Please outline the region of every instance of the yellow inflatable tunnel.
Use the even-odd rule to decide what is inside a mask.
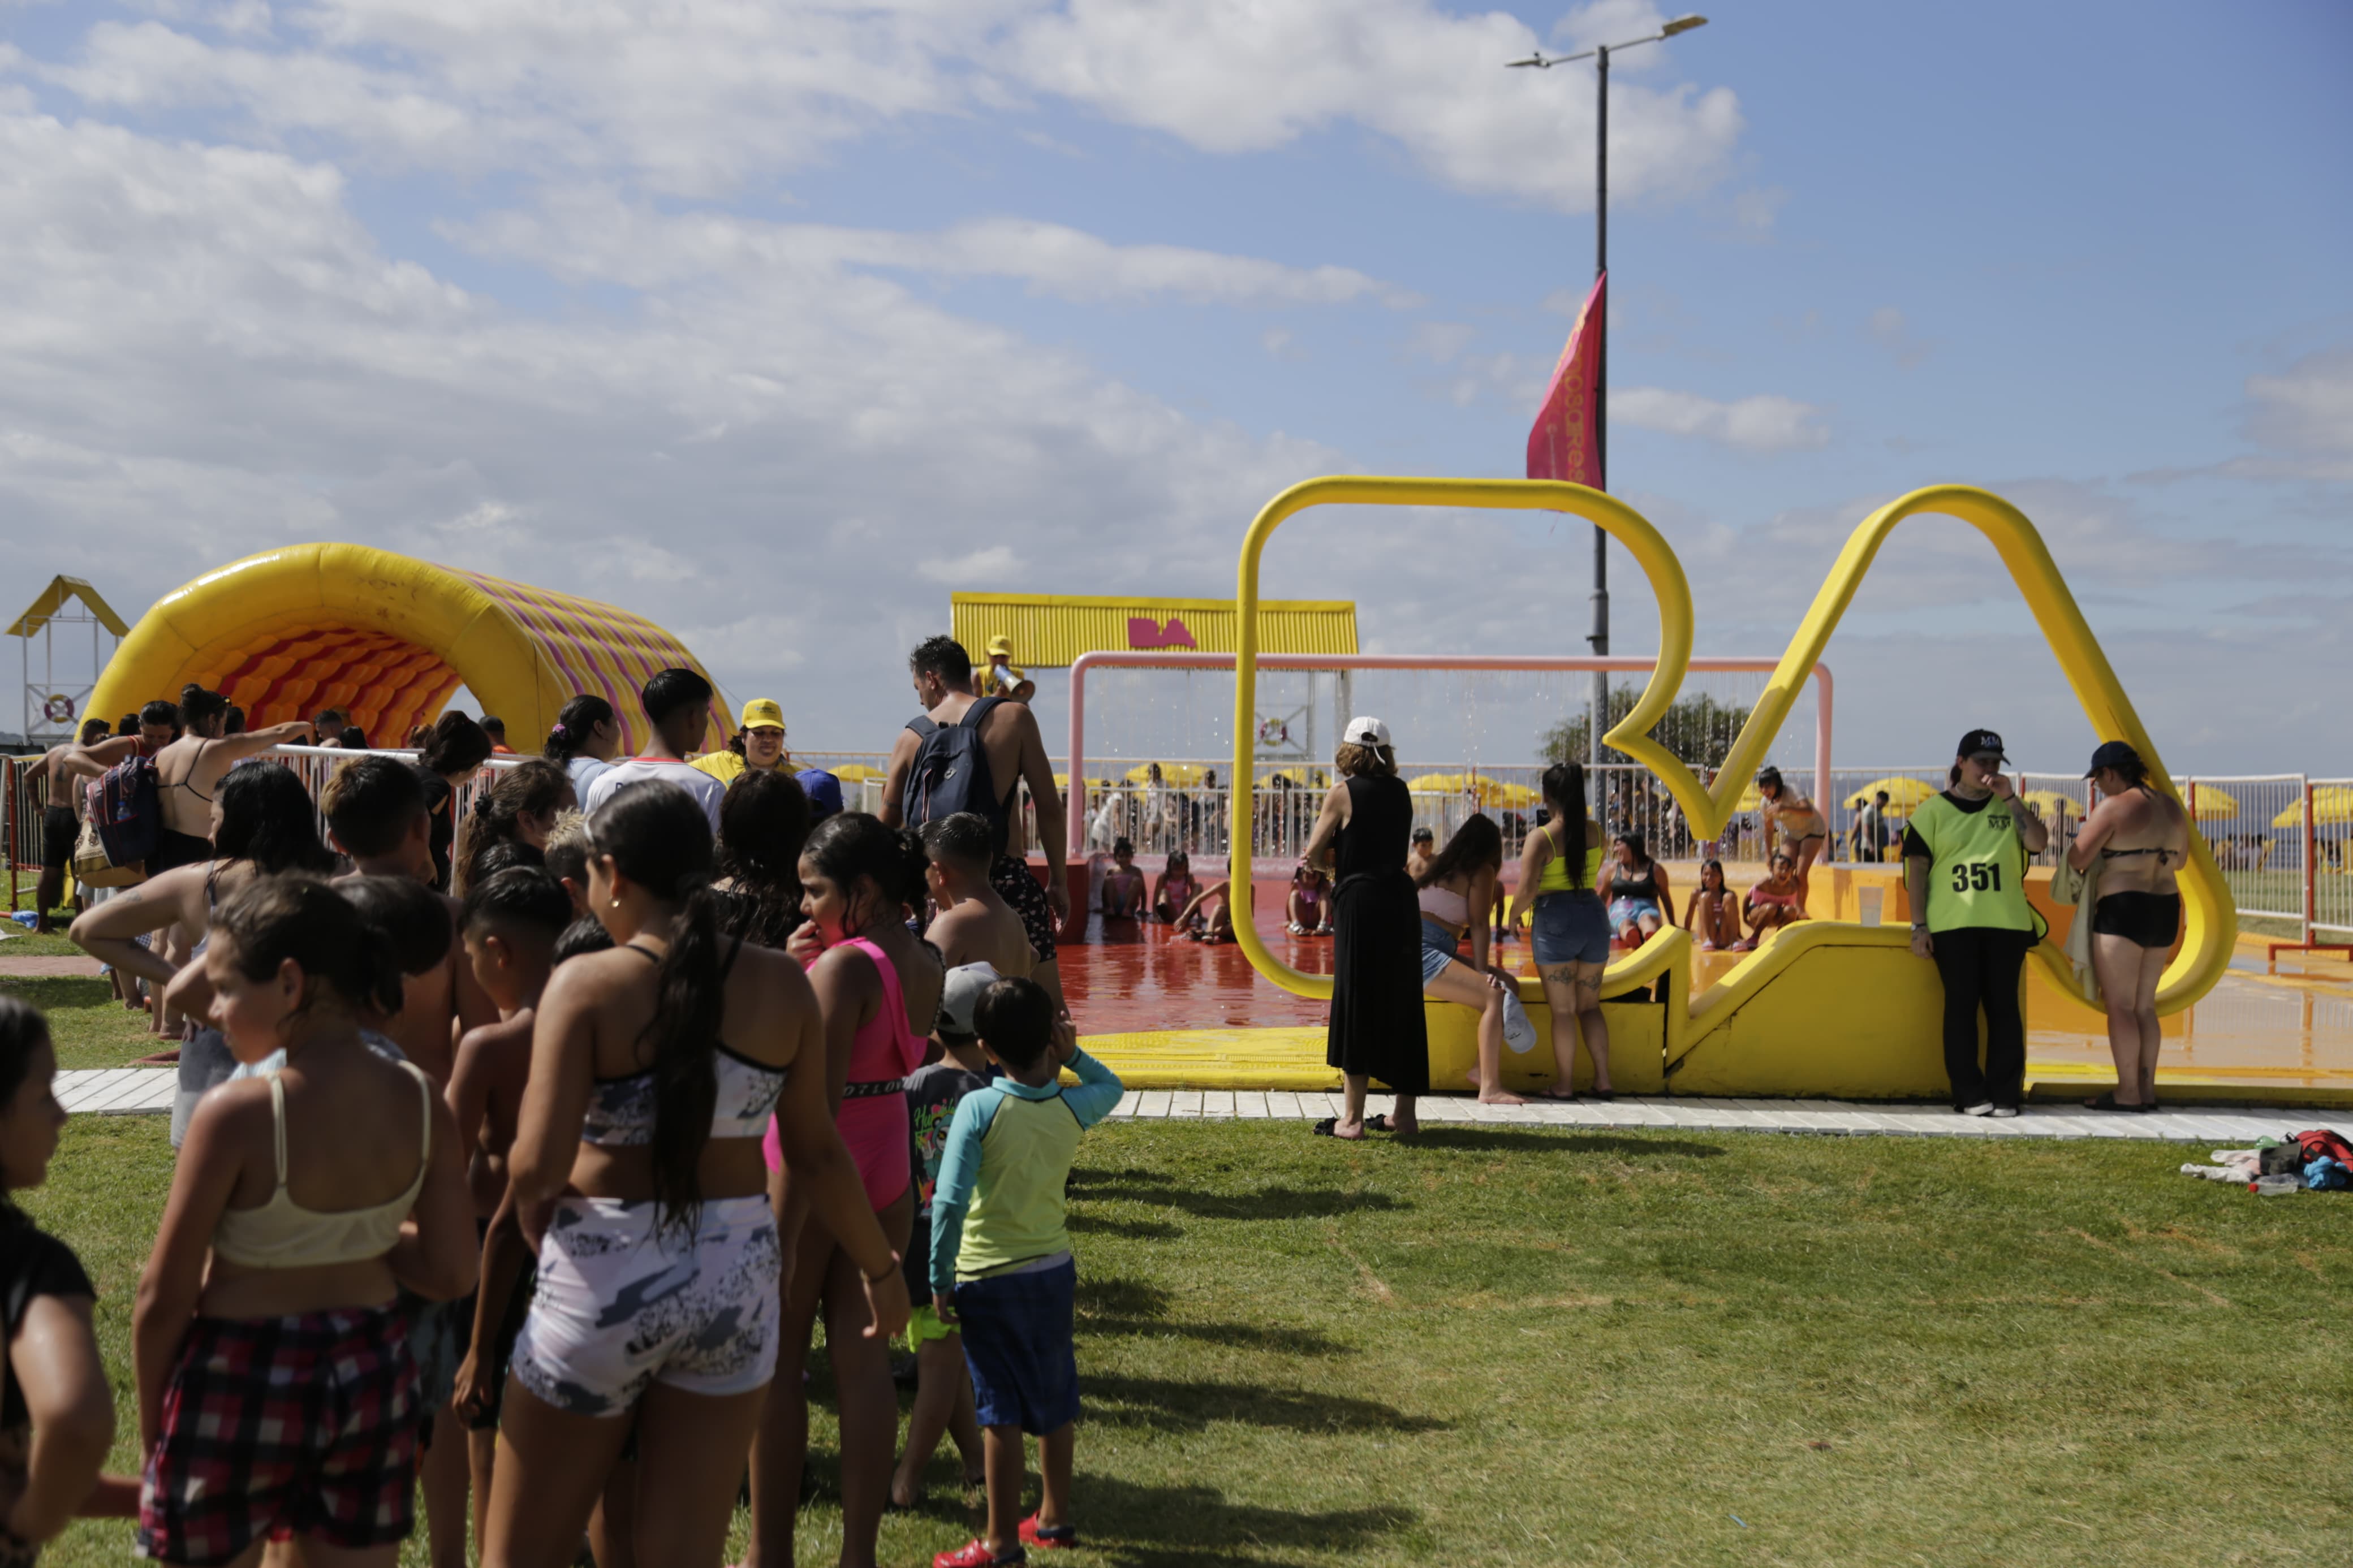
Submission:
[[[314,542],[264,552],[206,574],[157,601],[125,636],[96,688],[91,712],[107,715],[133,711],[149,700],[174,700],[189,681],[225,692],[255,729],[341,706],[377,746],[401,746],[414,725],[431,722],[461,683],[507,725],[512,745],[533,752],[564,703],[575,693],[599,694],[612,703],[632,752],[650,735],[638,700],[642,682],[662,668],[702,668],[679,639],[638,616],[611,605],[359,545]],[[711,745],[731,733],[728,713],[715,699]]]

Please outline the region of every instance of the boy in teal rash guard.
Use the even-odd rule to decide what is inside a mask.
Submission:
[[[1075,1030],[1041,987],[1025,978],[992,984],[975,1010],[983,1049],[1008,1075],[965,1096],[950,1128],[933,1196],[930,1275],[935,1310],[943,1321],[960,1328],[983,1433],[988,1518],[986,1536],[934,1559],[935,1568],[970,1568],[1026,1562],[1026,1545],[1067,1546],[1077,1542],[1069,1515],[1074,1421],[1079,1410],[1073,1323],[1075,1271],[1065,1219],[1065,1188],[1081,1134],[1113,1110],[1124,1090],[1117,1076],[1076,1047]],[[1039,1436],[1043,1491],[1039,1511],[1014,1525],[1024,1476],[1024,1433]],[[1068,1089],[1059,1080],[1066,1065],[1081,1081]]]

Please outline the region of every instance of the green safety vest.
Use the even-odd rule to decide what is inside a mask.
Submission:
[[[2038,931],[2040,924],[2026,897],[2027,852],[2018,831],[2013,803],[1994,797],[1979,812],[1965,812],[1941,794],[1922,804],[1911,816],[1910,827],[1934,855],[1927,884],[1926,921],[1932,933],[1962,927]]]

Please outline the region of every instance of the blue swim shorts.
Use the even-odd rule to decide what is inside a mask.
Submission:
[[[982,1426],[1017,1426],[1033,1436],[1054,1433],[1078,1417],[1080,1406],[1074,1345],[1075,1266],[1068,1258],[1051,1268],[996,1275],[958,1284],[954,1300]]]

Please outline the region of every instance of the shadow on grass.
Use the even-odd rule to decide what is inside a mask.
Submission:
[[[1252,1547],[1290,1553],[1304,1550],[1324,1552],[1364,1547],[1412,1525],[1419,1516],[1411,1509],[1392,1505],[1316,1511],[1273,1509],[1230,1502],[1217,1489],[1197,1485],[1155,1487],[1083,1472],[1074,1479],[1073,1490],[1084,1531],[1090,1519],[1105,1521],[1105,1529],[1082,1540],[1106,1562],[1125,1568],[1169,1568],[1209,1561],[1231,1564],[1271,1564],[1283,1559],[1254,1555]]]
[[[1376,1401],[1350,1396],[1269,1388],[1251,1384],[1090,1374],[1082,1381],[1087,1420],[1106,1425],[1170,1432],[1199,1432],[1217,1422],[1235,1422],[1304,1433],[1370,1432],[1412,1434],[1448,1429],[1451,1424],[1408,1414]]]
[[[1563,1133],[1535,1130],[1439,1126],[1425,1122],[1423,1131],[1409,1139],[1397,1140],[1398,1146],[1464,1151],[1522,1152],[1533,1149],[1557,1153],[1603,1153],[1630,1156],[1714,1158],[1725,1153],[1721,1146],[1676,1139],[1630,1137],[1614,1133]]]
[[[1212,1193],[1184,1185],[1168,1173],[1147,1170],[1093,1171],[1074,1168],[1069,1185],[1071,1196],[1093,1201],[1129,1201],[1154,1206],[1174,1207],[1197,1217],[1230,1220],[1328,1218],[1353,1213],[1394,1211],[1412,1206],[1386,1193],[1339,1188],[1298,1188],[1279,1184],[1240,1193]]]
[[[1115,1279],[1096,1280],[1082,1278],[1077,1288],[1077,1325],[1081,1332],[1093,1335],[1175,1336],[1216,1344],[1280,1352],[1296,1355],[1327,1356],[1340,1353],[1343,1347],[1317,1330],[1245,1323],[1169,1321],[1170,1291],[1138,1281]]]
[[[1074,1234],[1100,1234],[1142,1240],[1174,1240],[1185,1235],[1181,1227],[1165,1221],[1121,1219],[1071,1211],[1066,1215],[1066,1229]]]
[[[15,995],[46,1011],[99,1007],[116,1002],[110,982],[100,977],[44,975],[0,975],[0,992]]]

